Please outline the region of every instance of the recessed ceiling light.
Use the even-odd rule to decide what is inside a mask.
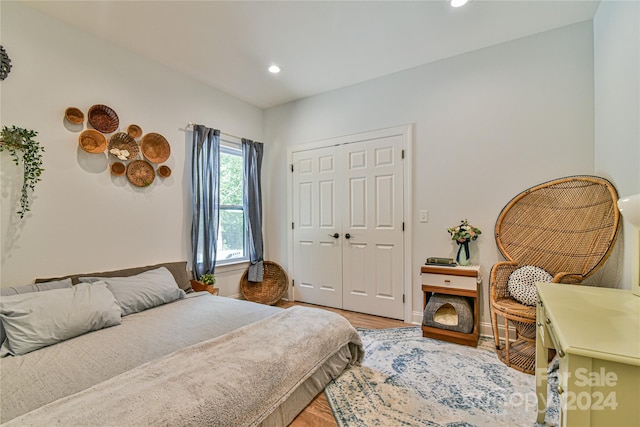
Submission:
[[[268,69],[269,72],[275,74],[279,73],[281,70],[281,68],[277,65],[273,64],[275,65],[271,65]]]
[[[460,7],[464,5],[469,1],[467,0],[451,0],[449,4],[453,7]]]

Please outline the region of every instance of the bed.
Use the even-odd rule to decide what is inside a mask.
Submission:
[[[119,310],[120,323],[76,336],[20,355],[8,355],[0,359],[0,422],[6,426],[45,425],[168,425],[281,426],[289,424],[327,384],[349,366],[361,363],[363,356],[362,344],[356,330],[342,317],[329,311],[299,306],[286,309],[212,295],[207,292],[190,292],[188,281],[183,281],[180,267],[173,266],[174,285],[179,287],[179,298],[124,315],[122,288],[131,293],[130,279],[161,271],[164,283],[168,281],[166,263],[127,277],[127,270],[39,280],[43,283],[73,282],[62,289],[46,289],[37,296],[4,296],[0,301],[0,314],[7,336],[1,347],[6,354],[13,326],[8,307],[12,301],[46,297],[47,302],[67,294],[102,293],[107,301],[112,294]]]

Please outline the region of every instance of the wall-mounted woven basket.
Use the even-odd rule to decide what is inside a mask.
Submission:
[[[68,107],[65,111],[65,117],[70,123],[77,124],[82,124],[84,121],[84,113],[79,109],[75,107]]]
[[[110,168],[112,175],[117,176],[122,176],[124,175],[126,171],[126,167],[123,163],[119,162],[115,162],[110,165]]]
[[[107,142],[105,136],[101,133],[93,129],[85,129],[79,136],[79,144],[82,149],[89,153],[96,154],[104,152],[107,147]]]
[[[171,149],[169,143],[164,136],[154,132],[148,133],[143,136],[140,144],[142,153],[147,160],[154,163],[163,163],[169,158]]]
[[[281,266],[274,262],[270,261],[263,261],[264,273],[262,282],[248,282],[248,267],[245,271],[240,281],[240,286],[243,297],[247,300],[264,304],[272,305],[279,301],[284,296],[287,291],[289,280],[286,272]]]
[[[128,160],[137,159],[139,152],[139,147],[134,138],[130,135],[126,133],[122,132],[117,132],[110,137],[109,142],[108,148],[111,155],[118,158],[118,156],[111,152],[112,149],[125,150],[129,152],[128,158],[120,160]]]
[[[135,124],[130,124],[127,128],[127,133],[134,138],[140,138],[142,135],[142,131],[141,127]]]
[[[88,114],[88,120],[95,130],[105,133],[112,133],[119,127],[119,120],[118,116],[114,110],[106,105],[97,104],[90,107]]]
[[[140,187],[145,187],[151,185],[155,178],[155,172],[151,164],[144,160],[135,160],[128,164],[126,173],[129,180],[133,185]]]
[[[167,178],[171,176],[172,170],[167,166],[165,165],[161,165],[157,170],[158,175],[163,178]]]

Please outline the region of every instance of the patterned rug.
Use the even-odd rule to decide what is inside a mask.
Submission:
[[[375,330],[358,329],[366,349],[363,366],[349,369],[326,387],[325,394],[339,426],[357,427],[388,426],[431,426],[435,427],[504,426],[536,426],[537,402],[535,394],[535,377],[509,368],[501,362],[492,350],[470,347],[422,337],[421,329],[416,327]],[[557,393],[548,392],[549,404],[545,425],[558,425],[558,402]],[[557,385],[556,367],[549,374],[550,390]]]

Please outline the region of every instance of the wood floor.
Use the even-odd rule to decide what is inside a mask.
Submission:
[[[337,427],[337,424],[323,391],[293,420],[291,427]],[[355,327],[371,329],[380,329],[401,327],[414,326],[399,320],[391,319],[337,309],[294,302],[280,301],[277,306],[285,308],[296,305],[316,307],[332,311],[342,315]]]

